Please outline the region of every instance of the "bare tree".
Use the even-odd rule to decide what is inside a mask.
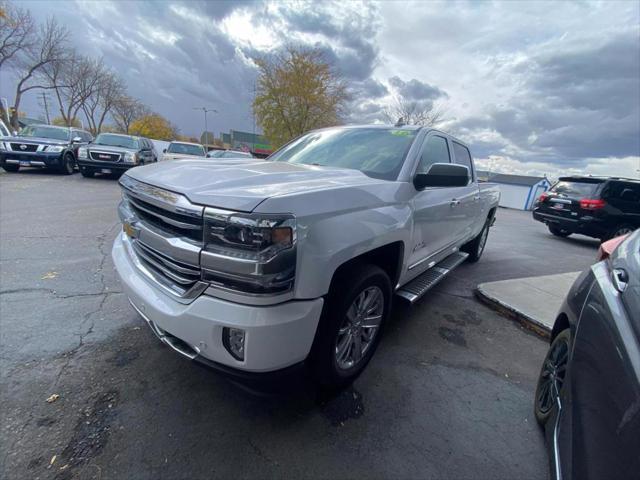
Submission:
[[[383,116],[388,123],[396,124],[396,122],[409,125],[435,126],[443,120],[445,110],[443,106],[429,101],[410,100],[402,96],[395,95],[392,104],[383,110]]]
[[[151,113],[148,108],[139,101],[127,95],[121,95],[115,102],[113,106],[112,115],[114,121],[119,130],[124,133],[128,134],[132,123],[136,120]]]
[[[53,89],[57,101],[61,119],[68,127],[75,123],[78,112],[97,87],[103,67],[101,62],[70,52],[67,56],[49,64],[44,70],[49,88]]]
[[[18,112],[22,97],[28,90],[53,88],[48,82],[45,73],[46,68],[56,62],[62,61],[68,53],[67,44],[69,33],[67,28],[57,23],[56,18],[50,18],[37,30],[35,42],[30,47],[26,48],[18,54],[13,65],[18,78],[13,109],[11,113],[10,123],[14,128],[18,128]]]
[[[30,49],[34,46],[36,39],[36,30],[34,21],[29,10],[16,7],[8,3],[4,8],[0,7],[0,71],[5,63],[12,60],[23,51]]]
[[[100,133],[105,120],[125,91],[125,85],[115,72],[110,71],[102,66],[99,70],[98,80],[92,92],[82,104],[82,109],[88,122],[89,128],[94,135]]]

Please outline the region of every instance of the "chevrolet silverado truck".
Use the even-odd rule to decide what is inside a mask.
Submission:
[[[92,143],[79,149],[77,162],[83,177],[92,178],[96,173],[117,174],[136,166],[157,162],[157,156],[150,140],[142,137],[110,133],[100,133]]]
[[[335,387],[348,383],[361,372],[373,355],[390,312],[393,295],[414,303],[464,260],[475,262],[482,255],[500,198],[496,185],[478,183],[468,146],[446,133],[423,127],[356,126],[331,128],[310,132],[282,147],[267,160],[175,160],[133,169],[120,178],[124,198],[118,208],[124,228],[114,242],[112,256],[129,301],[161,341],[183,356],[240,377],[273,377],[306,364],[321,385]]]
[[[0,144],[0,165],[7,172],[18,172],[21,167],[30,167],[51,168],[63,174],[70,175],[75,171],[78,148],[92,140],[92,135],[88,132],[79,129],[36,124],[24,127],[18,135],[1,139]]]

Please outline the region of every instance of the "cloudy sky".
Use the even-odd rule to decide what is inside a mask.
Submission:
[[[192,108],[200,105],[219,110],[217,114],[209,114],[209,126],[217,133],[231,129],[252,131],[253,123],[250,107],[256,72],[250,58],[257,53],[271,51],[289,42],[319,47],[349,82],[352,97],[346,122],[379,122],[382,108],[395,94],[442,107],[447,112],[442,127],[469,142],[481,165],[500,171],[528,174],[578,173],[640,175],[640,2],[463,2],[459,3],[405,2],[357,3],[343,0],[336,2],[123,2],[21,2],[41,20],[53,14],[73,31],[73,41],[80,51],[101,57],[126,80],[131,94],[174,121],[184,134],[199,135],[203,128],[203,116]],[[33,94],[23,104],[30,115],[40,116],[42,108]],[[1,95],[12,98],[11,80],[1,78]]]

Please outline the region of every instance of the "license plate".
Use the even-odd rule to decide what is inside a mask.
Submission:
[[[111,174],[112,172],[112,170],[110,169],[101,169],[101,173],[107,174]]]
[[[31,164],[31,162],[30,161],[26,161],[22,160],[21,162],[20,160],[20,166],[30,166]]]
[[[559,210],[563,210],[564,209],[564,205],[560,203],[553,204],[551,208]]]

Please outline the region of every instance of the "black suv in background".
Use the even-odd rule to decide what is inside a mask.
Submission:
[[[0,139],[0,166],[8,172],[17,172],[22,167],[47,167],[56,169],[60,173],[69,175],[73,173],[76,163],[78,149],[92,140],[92,136],[89,132],[79,129],[36,124],[24,127],[17,136]]]
[[[640,227],[640,180],[634,179],[607,177],[574,176],[562,177],[549,191],[542,194],[536,202],[533,209],[533,218],[546,224],[553,235],[564,237],[576,233],[605,240],[631,232]]]
[[[157,155],[151,141],[142,137],[110,133],[100,133],[90,145],[80,148],[78,152],[78,163],[81,173],[85,177],[93,177],[95,173],[118,174],[132,167],[157,162]]]

